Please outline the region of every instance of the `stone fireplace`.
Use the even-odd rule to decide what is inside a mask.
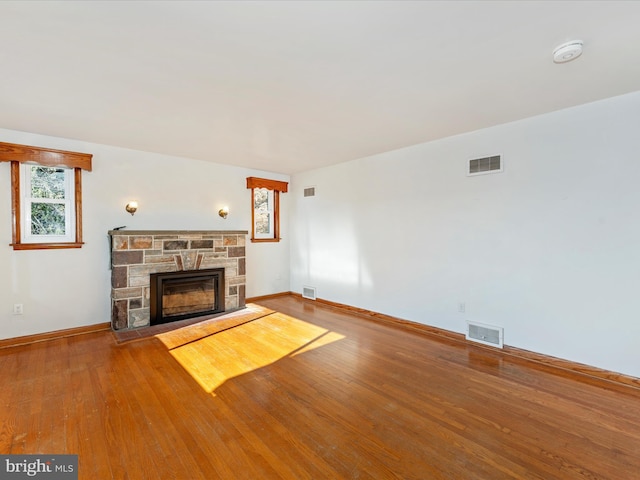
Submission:
[[[245,244],[247,231],[138,231],[110,230],[112,286],[111,292],[112,326],[114,330],[143,327],[158,323],[237,310],[245,307]],[[172,272],[177,275],[169,275],[167,294],[175,294],[164,316],[160,313],[159,322],[157,291],[152,305],[151,291],[163,283],[158,281],[158,277]],[[208,293],[214,297],[203,300]]]

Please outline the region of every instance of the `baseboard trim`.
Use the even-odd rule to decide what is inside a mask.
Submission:
[[[5,348],[41,342],[56,339],[92,333],[108,330],[110,330],[110,323],[103,323],[66,329],[43,333],[6,339],[0,340],[0,349]]]
[[[609,387],[614,386],[631,387],[640,390],[640,378],[606,370],[596,367],[506,345],[502,350],[467,341],[464,335],[454,332],[391,316],[344,304],[322,299],[310,300],[303,298],[301,294],[293,292],[288,293],[304,301],[340,310],[378,322],[432,336],[436,336],[442,339],[462,343],[470,347],[488,350],[498,354],[502,354],[537,363],[551,370],[561,370],[600,383],[605,382]]]
[[[258,301],[266,300],[286,296],[297,295],[292,292],[288,291],[287,292],[283,292],[272,294],[260,296],[246,298],[245,301],[247,303],[254,303]]]

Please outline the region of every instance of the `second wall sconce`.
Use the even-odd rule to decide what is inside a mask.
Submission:
[[[218,213],[221,218],[226,219],[229,213],[229,207],[227,206],[225,206],[221,208]]]
[[[133,216],[135,212],[136,212],[138,207],[138,203],[135,201],[130,201],[125,207],[126,211],[132,215]]]

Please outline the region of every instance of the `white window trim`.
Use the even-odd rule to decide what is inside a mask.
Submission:
[[[266,213],[268,213],[270,221],[269,224],[269,231],[266,233],[259,233],[257,229],[257,215],[254,215],[254,230],[256,239],[273,239],[275,235],[274,230],[275,226],[274,207],[274,190],[265,188],[267,191],[268,199],[267,203],[269,208],[267,209]],[[255,209],[255,191],[254,193],[254,211]]]
[[[74,242],[76,237],[75,226],[75,198],[74,169],[63,167],[48,167],[51,168],[63,168],[65,176],[64,178],[65,198],[60,200],[54,199],[33,198],[30,196],[31,190],[31,175],[30,169],[35,165],[23,163],[20,166],[21,217],[23,220],[21,223],[23,243],[53,243]],[[31,231],[31,207],[32,203],[55,203],[64,204],[65,208],[65,235],[34,235]]]

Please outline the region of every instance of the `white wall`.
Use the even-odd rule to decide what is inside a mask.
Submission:
[[[505,327],[505,344],[640,377],[640,314],[637,301],[640,288],[640,92],[292,176],[291,207],[291,290],[300,292],[303,285],[315,286],[319,297],[462,333],[468,319]],[[472,177],[465,176],[467,159],[502,153],[505,163],[505,173]],[[316,185],[316,197],[302,198],[302,188]],[[459,302],[466,303],[466,313],[458,313]]]
[[[93,172],[83,172],[83,229],[85,245],[81,249],[57,250],[14,251],[11,247],[10,178],[9,163],[0,163],[0,223],[0,272],[0,338],[9,338],[110,321],[110,274],[107,230],[126,224],[128,229],[182,229],[251,230],[250,191],[246,189],[246,176],[256,176],[288,181],[287,176],[199,161],[0,129],[0,141],[82,152],[93,154]],[[289,290],[289,252],[287,215],[288,193],[281,197],[283,241],[267,245],[247,243],[247,296],[263,295]],[[140,208],[133,218],[123,209],[128,200],[137,200]],[[228,205],[231,211],[227,220],[220,219],[217,212],[222,205]],[[24,315],[12,315],[15,302],[24,304]]]

